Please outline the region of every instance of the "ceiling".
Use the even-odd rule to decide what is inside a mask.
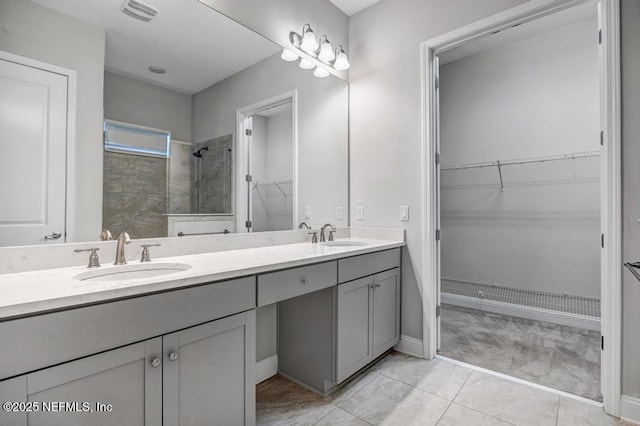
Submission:
[[[35,3],[92,24],[106,30],[106,40],[105,69],[117,73],[150,82],[188,94],[193,94],[250,66],[279,51],[280,47],[269,40],[196,1],[156,0],[143,0],[158,10],[157,15],[149,22],[143,22],[130,17],[119,11],[124,0],[30,0]],[[161,75],[153,74],[147,69],[151,66],[158,66],[166,69],[168,73]]]
[[[552,31],[561,27],[585,21],[589,19],[594,19],[597,15],[597,0],[590,0],[590,1],[541,18],[526,22],[499,32],[476,38],[461,45],[443,52],[438,53],[441,65],[471,56],[486,50],[509,44]],[[596,35],[594,31],[594,41]]]
[[[376,3],[381,0],[330,0],[331,2],[343,11],[346,15],[350,16]]]

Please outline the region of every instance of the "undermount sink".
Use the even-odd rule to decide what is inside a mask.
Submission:
[[[127,265],[110,267],[103,269],[102,268],[84,272],[74,276],[74,279],[81,281],[118,281],[135,280],[153,277],[158,277],[184,271],[190,269],[191,265],[179,263],[145,263],[143,264]]]
[[[368,245],[370,243],[360,241],[344,240],[334,240],[336,241],[331,241],[323,243],[326,246],[341,247],[362,246]]]

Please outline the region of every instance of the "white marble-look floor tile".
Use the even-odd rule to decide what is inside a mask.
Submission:
[[[387,376],[449,400],[453,400],[471,374],[473,370],[449,362],[438,359],[434,359],[429,361],[402,354],[396,352],[389,355],[376,366],[375,371],[380,374]]]
[[[518,383],[490,375],[474,371],[457,396],[454,402],[516,425],[533,426],[555,425],[558,408],[558,395],[523,384]]]
[[[575,426],[573,425],[590,426],[623,425],[626,423],[609,415],[604,412],[603,408],[569,398],[564,397],[560,397],[558,415],[557,426]]]
[[[350,414],[339,408],[335,408],[335,409],[317,423],[316,422],[316,426],[368,426],[368,423]]]
[[[455,403],[452,403],[437,424],[439,426],[461,426],[465,425],[482,426],[510,426],[512,424],[479,412]]]
[[[422,426],[435,425],[449,405],[449,401],[400,382],[385,376],[377,375],[353,395],[342,401],[336,402],[336,405],[349,413],[374,425],[400,425],[404,426],[417,425]]]
[[[364,372],[344,383],[333,393],[326,398],[335,405],[337,405],[342,401],[346,400],[360,390],[364,386],[376,377],[377,375],[372,369]]]

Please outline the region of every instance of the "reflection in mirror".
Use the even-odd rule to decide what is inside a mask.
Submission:
[[[104,31],[106,41],[103,86],[86,88],[81,69],[77,78],[85,93],[89,90],[103,92],[104,119],[171,133],[169,158],[152,157],[142,152],[109,152],[93,141],[78,141],[84,151],[77,157],[103,158],[103,181],[91,184],[102,189],[102,227],[110,229],[114,235],[124,230],[136,238],[293,228],[296,218],[315,224],[330,222],[345,226],[347,214],[337,219],[336,211],[347,208],[348,90],[347,83],[333,76],[322,79],[279,58],[281,47],[195,0],[146,0],[158,13],[148,21],[134,18],[120,9],[125,6],[120,0],[11,0],[20,4],[20,16],[4,17],[10,21],[25,23],[62,20],[60,13],[78,19],[77,32],[82,33],[88,24]],[[236,112],[245,107],[290,92],[296,92],[299,104],[289,113],[295,120],[297,144],[286,161],[282,157],[252,190],[264,209],[256,227],[245,228],[247,216],[238,214],[238,198],[245,183],[238,175],[238,166],[249,159],[237,151],[239,142]],[[78,47],[62,45],[41,55],[33,55],[31,47],[20,50],[21,39],[9,46],[13,52],[74,68],[65,63]],[[96,240],[102,228],[96,227],[68,238],[66,242]],[[35,241],[12,241],[9,245],[33,244]],[[284,206],[275,196],[284,194],[288,204]],[[267,188],[270,182],[280,182],[279,188]],[[63,16],[66,27],[72,24]],[[264,150],[263,155],[277,156]]]

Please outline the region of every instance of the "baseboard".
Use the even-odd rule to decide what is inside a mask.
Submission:
[[[278,355],[276,354],[262,360],[256,362],[255,371],[256,384],[261,382],[277,374],[278,370]]]
[[[601,323],[599,318],[589,317],[572,314],[566,314],[538,308],[533,308],[526,306],[469,297],[445,293],[441,293],[441,300],[443,304],[447,304],[480,310],[488,312],[557,324],[595,331],[600,331],[601,327]]]
[[[626,395],[622,395],[620,405],[620,415],[621,419],[628,422],[632,422],[636,424],[640,424],[640,398],[633,397]]]
[[[423,341],[406,335],[401,335],[400,339],[398,343],[394,348],[396,351],[420,358],[424,358],[424,354]]]

